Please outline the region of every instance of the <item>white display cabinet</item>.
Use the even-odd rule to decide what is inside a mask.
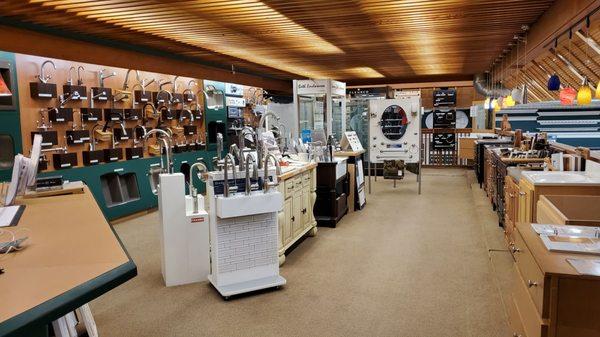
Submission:
[[[291,130],[292,137],[296,138],[301,136],[302,130],[323,130],[326,136],[333,135],[340,141],[346,128],[346,83],[328,79],[309,79],[305,80],[293,80],[294,102],[294,115],[281,116],[281,121],[287,125],[291,126]]]

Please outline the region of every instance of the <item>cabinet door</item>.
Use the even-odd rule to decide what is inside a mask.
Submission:
[[[303,221],[302,215],[303,217],[302,208],[303,203],[302,200],[302,190],[299,190],[294,194],[293,199],[293,212],[292,217],[293,227],[292,225],[293,231],[293,236],[296,237],[300,233],[303,228]]]
[[[289,198],[285,200],[284,207],[284,219],[283,230],[283,245],[287,245],[290,241],[292,238],[292,234],[293,230],[292,228],[293,224],[292,221],[293,211],[292,202],[292,198]]]
[[[301,213],[302,211],[302,228],[304,229],[309,226],[309,225],[311,221],[310,216],[311,211],[312,213],[312,209],[310,199],[310,192],[309,187],[304,187],[302,193],[302,208]]]
[[[519,222],[528,223],[532,222],[532,210],[533,194],[533,190],[528,186],[524,184],[520,184],[518,193],[519,201],[518,211],[519,217]]]

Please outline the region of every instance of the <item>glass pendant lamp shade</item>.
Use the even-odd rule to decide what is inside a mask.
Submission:
[[[548,90],[551,91],[558,91],[560,90],[560,86],[561,84],[559,76],[555,73],[549,78],[548,83]]]
[[[592,98],[592,94],[591,89],[587,82],[587,80],[584,80],[584,83],[580,88],[577,93],[577,104],[580,105],[589,105],[591,102]]]
[[[12,92],[10,90],[1,75],[0,77],[0,97],[3,97],[12,96]]]
[[[577,95],[577,91],[576,90],[570,87],[569,87],[562,89],[560,92],[560,103],[563,105],[572,105]]]
[[[503,102],[503,107],[511,107],[515,106],[516,103],[512,95],[510,95],[506,97]]]

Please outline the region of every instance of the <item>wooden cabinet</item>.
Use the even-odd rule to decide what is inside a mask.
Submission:
[[[537,202],[537,222],[547,224],[577,225],[580,226],[600,226],[600,208],[597,206],[600,205],[600,196],[562,195],[542,195]]]
[[[577,195],[586,196],[593,195],[597,196],[600,195],[600,186],[586,185],[579,185],[575,186],[566,184],[562,185],[534,185],[523,177],[519,182],[519,212],[518,221],[526,223],[537,222],[537,203],[541,195]]]
[[[284,196],[284,206],[278,217],[279,233],[279,260],[281,265],[285,260],[285,251],[306,234],[311,235],[315,235],[317,231],[313,210],[316,197],[316,164],[309,164],[306,168],[297,170],[297,172],[285,174],[280,177],[279,190]]]
[[[506,241],[510,243],[514,241],[513,234],[516,224],[518,220],[519,204],[518,206],[519,198],[519,187],[517,182],[513,177],[507,176],[504,181],[504,197],[505,201],[504,224],[504,229]]]
[[[532,230],[529,223],[519,223],[514,234],[515,240],[511,250],[515,261],[513,273],[513,287],[509,298],[505,303],[514,336],[531,337],[585,337],[600,336],[600,308],[597,304],[600,300],[600,277],[579,275],[576,271],[566,260],[570,258],[589,260],[595,260],[595,256],[576,254],[570,254],[550,252],[546,249],[538,235]]]

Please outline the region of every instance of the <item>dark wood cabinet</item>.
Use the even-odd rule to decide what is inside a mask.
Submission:
[[[316,192],[317,196],[314,208],[314,213],[318,226],[335,227],[340,220],[348,211],[348,207],[347,198],[349,190],[348,181],[348,173],[346,172],[340,176],[337,170],[337,162],[319,162],[317,168],[317,183]],[[347,165],[344,161],[338,165]]]

